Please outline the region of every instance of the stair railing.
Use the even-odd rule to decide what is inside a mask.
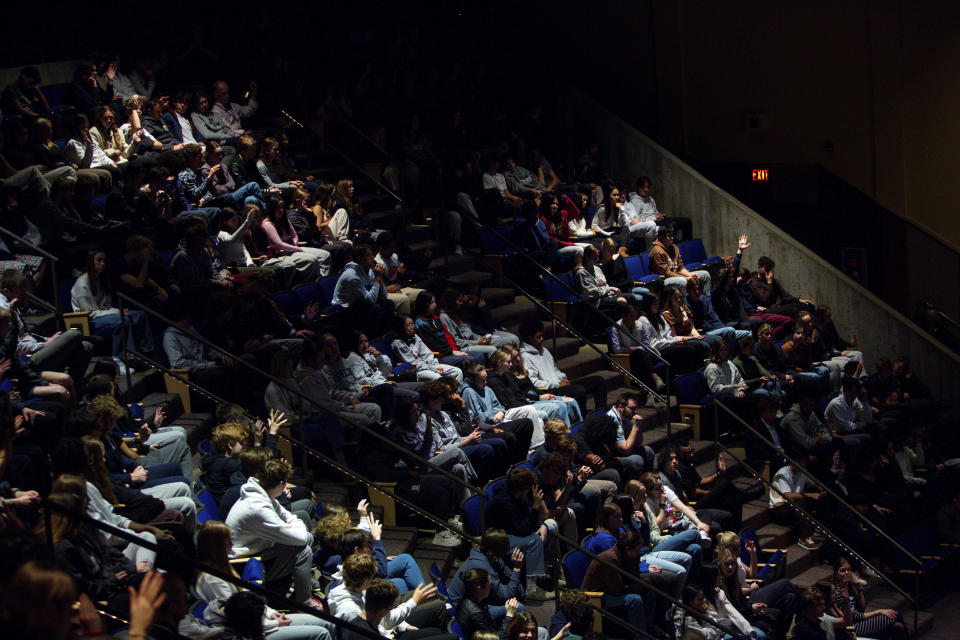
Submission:
[[[50,268],[52,284],[53,298],[53,305],[59,315],[60,304],[58,287],[59,283],[57,276],[57,265],[59,258],[47,251],[28,241],[21,236],[1,226],[0,227],[0,234],[7,237],[26,248],[50,261]],[[32,296],[35,300],[37,296]]]

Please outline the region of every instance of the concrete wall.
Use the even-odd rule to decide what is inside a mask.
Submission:
[[[661,211],[691,217],[697,234],[703,239],[708,255],[728,255],[735,252],[737,235],[748,232],[752,245],[745,256],[745,264],[754,268],[759,255],[769,255],[777,261],[776,274],[789,292],[831,306],[839,330],[846,335],[857,333],[870,372],[876,357],[905,354],[910,357],[919,376],[929,384],[936,397],[945,401],[960,402],[960,359],[930,338],[911,321],[736,199],[722,190],[675,156],[587,96],[580,95],[568,101],[567,130],[584,132],[600,143],[607,165],[613,176],[629,185],[640,174],[648,174],[655,183],[654,193]]]

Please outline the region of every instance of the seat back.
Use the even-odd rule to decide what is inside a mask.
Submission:
[[[649,275],[646,262],[641,256],[631,256],[624,259],[624,264],[630,278],[635,282],[640,281],[643,276]]]
[[[483,516],[482,512],[483,506],[483,496],[479,495],[473,495],[465,500],[461,505],[461,510],[463,526],[466,533],[472,536],[479,537],[482,533],[482,524]]]
[[[207,490],[202,490],[197,496],[198,501],[204,506],[203,510],[197,513],[197,521],[201,524],[209,520],[217,519],[219,508],[213,495]]]
[[[776,570],[778,565],[783,557],[784,553],[782,549],[777,549],[770,557],[764,567],[758,572],[757,576],[759,580],[764,581]],[[742,556],[742,550],[741,552],[741,558]]]
[[[570,303],[575,302],[581,299],[580,295],[576,293],[576,285],[575,278],[573,273],[564,273],[556,276],[557,280],[548,277],[543,281],[545,292],[545,300],[549,301]],[[556,281],[558,280],[574,291],[572,292]]]
[[[584,424],[583,422],[580,422],[570,428],[570,436],[574,436],[577,432],[583,428]]]
[[[71,301],[71,290],[76,281],[76,279],[71,278],[60,283],[57,288],[59,300],[60,310],[63,312],[70,312],[74,311]]]
[[[262,583],[263,579],[264,571],[261,561],[256,558],[250,557],[244,567],[241,577],[242,580],[249,582]]]
[[[703,243],[701,239],[693,239],[681,243],[677,246],[684,264],[696,263],[701,264],[706,261],[707,257]]]
[[[332,311],[329,307],[333,305],[333,298],[337,282],[339,279],[339,275],[335,274],[320,279],[318,283],[322,292],[321,311],[323,313],[328,313]],[[325,306],[323,301],[327,304]]]
[[[289,318],[299,318],[303,311],[304,305],[294,291],[281,291],[273,295],[272,298],[282,313]]]
[[[326,296],[323,289],[319,283],[309,283],[295,287],[294,292],[304,308],[314,302],[318,303],[321,309],[329,306],[330,298]]]
[[[640,254],[639,256],[643,270],[647,276],[651,274],[649,267],[649,251]]]
[[[589,566],[592,559],[585,553],[579,550],[573,550],[566,554],[562,560],[563,569],[567,584],[567,588],[580,589]]]
[[[514,253],[513,248],[506,242],[494,233],[485,229],[480,233],[480,247],[482,255],[510,255]],[[495,228],[495,231],[505,238],[510,238],[513,231],[514,225],[502,225]]]
[[[679,404],[697,404],[710,393],[703,375],[699,372],[695,372],[687,375],[677,377],[674,383],[672,391],[676,394]]]
[[[485,491],[488,498],[491,498],[502,491],[506,486],[506,476],[490,480],[485,487]]]

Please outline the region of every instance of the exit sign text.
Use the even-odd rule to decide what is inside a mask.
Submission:
[[[765,182],[769,180],[769,169],[752,169],[751,173],[752,181],[757,182]]]

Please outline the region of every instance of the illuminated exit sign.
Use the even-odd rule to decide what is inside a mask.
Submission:
[[[769,180],[769,169],[752,169],[751,172],[752,181],[757,182],[765,182]]]

